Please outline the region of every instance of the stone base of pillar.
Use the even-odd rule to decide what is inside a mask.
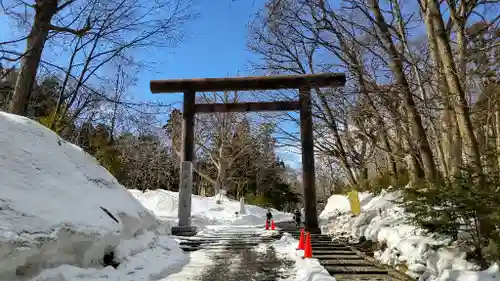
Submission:
[[[322,232],[320,228],[307,228],[306,226],[305,231],[310,233],[313,234],[321,234]]]
[[[171,228],[172,235],[179,236],[192,236],[196,235],[197,231],[195,226],[175,226]]]

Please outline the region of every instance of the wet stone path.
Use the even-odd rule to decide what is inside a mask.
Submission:
[[[279,239],[281,235],[270,237],[262,237],[256,233],[249,232],[249,233],[227,231],[217,232],[210,236],[198,236],[181,239],[181,247],[185,251],[195,251],[201,249],[209,253],[210,258],[213,260],[213,264],[207,268],[204,268],[198,280],[201,281],[272,281],[289,277],[288,269],[294,267],[294,261],[284,259],[277,257],[275,250],[271,245],[264,251],[255,251],[255,247],[263,243],[269,244],[273,241]]]
[[[213,257],[216,259],[215,264],[206,270],[201,276],[200,281],[216,281],[220,280],[231,281],[274,281],[279,279],[288,277],[285,268],[288,267],[293,266],[293,262],[284,260],[277,258],[273,248],[271,246],[266,253],[258,253],[250,249],[238,250],[240,251],[232,250],[226,252],[224,257]],[[231,257],[229,259],[225,257]]]
[[[277,223],[280,233],[273,237],[264,237],[249,229],[245,231],[227,230],[217,231],[206,236],[182,237],[181,242],[181,247],[185,251],[196,251],[202,248],[214,262],[203,269],[196,281],[272,281],[287,278],[295,265],[295,261],[279,258],[270,243],[280,238],[285,231],[298,239],[300,232],[293,223]],[[313,258],[318,259],[319,263],[334,277],[339,281],[413,281],[415,280],[390,268],[379,265],[365,256],[352,245],[348,245],[343,241],[333,241],[330,236],[319,234],[311,234],[312,250]],[[256,251],[256,247],[262,244],[269,245],[268,249]]]

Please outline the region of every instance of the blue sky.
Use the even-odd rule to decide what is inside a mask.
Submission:
[[[264,7],[266,0],[198,0],[195,7],[200,14],[198,18],[191,21],[186,27],[187,39],[176,48],[163,55],[156,55],[157,62],[155,71],[144,72],[137,86],[137,92],[142,94],[141,98],[160,100],[168,103],[181,101],[183,94],[154,95],[152,98],[149,88],[149,81],[157,79],[214,77],[235,76],[248,76],[253,74],[249,65],[250,61],[259,59],[246,49],[248,25],[258,11]],[[294,167],[300,167],[300,155],[282,150],[279,154],[287,163]],[[294,131],[298,128],[289,128]]]
[[[167,78],[201,77],[214,76],[214,77],[240,74],[249,74],[248,61],[253,58],[252,54],[246,51],[246,45],[247,26],[256,12],[264,6],[265,0],[198,0],[195,7],[200,14],[198,18],[188,23],[186,27],[187,37],[185,41],[169,55],[161,59],[163,63],[161,67],[162,73],[153,74],[148,78],[152,79]]]
[[[190,21],[186,26],[187,38],[177,47],[169,50],[162,54],[153,53],[156,60],[155,71],[148,71],[143,74],[137,86],[145,94],[140,98],[148,98],[149,93],[149,81],[157,79],[188,78],[218,77],[243,75],[251,75],[252,71],[249,66],[249,62],[257,57],[247,51],[246,44],[248,25],[256,13],[264,6],[265,0],[196,0],[195,9],[199,14],[198,18]],[[160,95],[153,97],[164,101],[180,100],[182,95]]]
[[[194,10],[200,14],[196,19],[192,20],[185,26],[186,36],[185,40],[175,48],[169,49],[148,50],[138,53],[136,59],[144,58],[148,61],[154,61],[154,69],[143,70],[139,75],[137,84],[131,92],[136,100],[157,100],[169,103],[180,102],[183,94],[151,95],[149,88],[149,81],[156,79],[189,78],[236,76],[236,75],[245,76],[252,75],[252,71],[249,66],[250,61],[259,59],[246,49],[248,29],[248,24],[253,20],[256,13],[264,7],[266,0],[195,0]],[[9,22],[4,15],[0,15],[0,42],[10,38],[18,38],[19,30],[11,27],[13,22]],[[295,167],[300,167],[300,155],[284,152],[279,155],[289,164]],[[289,129],[296,131],[296,126]],[[56,57],[51,60],[60,60]]]

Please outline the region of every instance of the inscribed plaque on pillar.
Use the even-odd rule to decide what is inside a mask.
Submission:
[[[243,197],[241,198],[240,199],[240,214],[246,214],[245,205],[245,201]]]
[[[192,190],[192,163],[189,161],[183,161],[181,164],[181,188],[186,196],[183,196],[183,200],[182,204],[185,208],[189,208],[191,199],[189,195],[191,194]]]

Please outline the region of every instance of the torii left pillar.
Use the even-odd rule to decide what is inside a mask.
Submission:
[[[193,185],[192,165],[194,150],[194,128],[195,106],[195,91],[184,91],[183,114],[183,121],[181,157],[181,163],[179,189],[178,216],[178,226],[172,228],[172,234],[179,236],[191,236],[196,234],[196,227],[191,225],[191,201]]]

